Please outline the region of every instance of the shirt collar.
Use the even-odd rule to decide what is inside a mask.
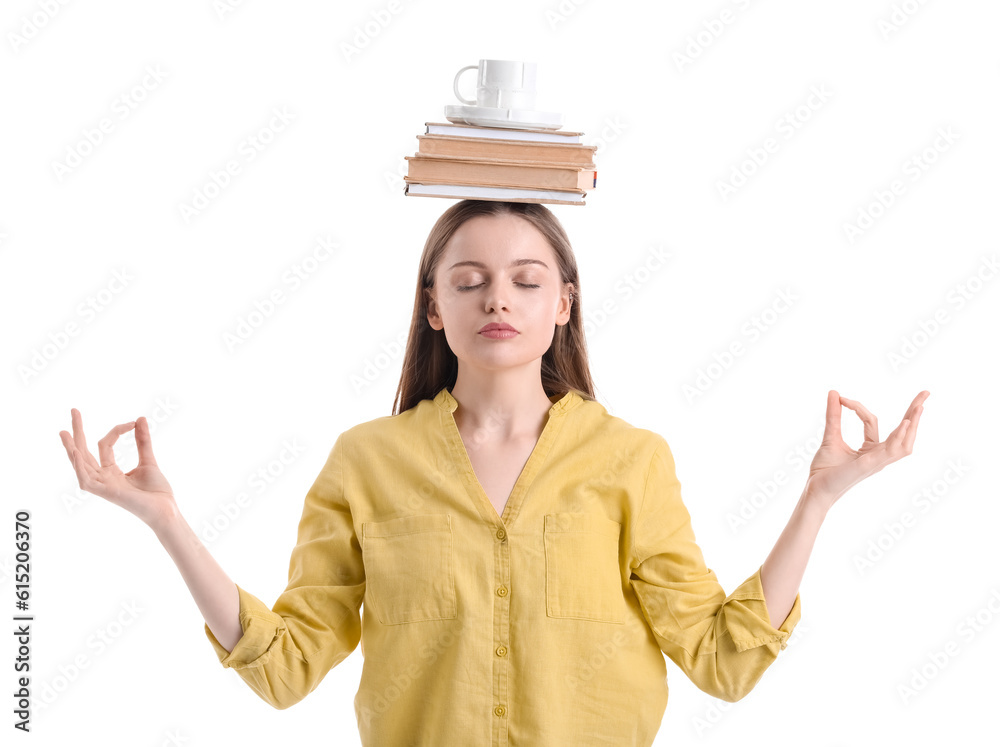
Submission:
[[[570,390],[557,399],[557,395],[553,395],[548,398],[554,403],[549,410],[549,415],[553,416],[561,414],[571,409],[581,402],[582,398],[573,390]],[[446,386],[442,388],[433,399],[436,405],[449,412],[453,412],[457,409],[458,403]]]

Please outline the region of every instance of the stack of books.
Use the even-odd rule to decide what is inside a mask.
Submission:
[[[409,171],[405,177],[405,195],[470,199],[583,205],[587,191],[596,187],[595,146],[581,144],[582,133],[535,129],[519,129],[452,123],[426,122],[426,133],[418,136],[418,152],[412,156],[406,156]]]

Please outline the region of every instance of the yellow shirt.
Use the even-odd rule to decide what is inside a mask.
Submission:
[[[231,668],[267,703],[284,710],[306,696],[361,643],[364,668],[354,702],[362,744],[371,747],[478,745],[536,747],[652,745],[668,700],[664,653],[705,693],[731,702],[746,696],[779,653],[800,618],[800,596],[779,629],[770,625],[758,569],[728,597],[703,559],[682,499],[672,454],[663,436],[633,426],[572,391],[553,401],[545,426],[500,516],[479,484],[453,416],[457,403],[446,387],[403,413],[362,423],[340,434],[306,498],[290,563],[288,585],[271,608],[239,586],[241,638],[230,653],[203,627],[223,666]]]

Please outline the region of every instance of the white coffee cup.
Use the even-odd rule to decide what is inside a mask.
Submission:
[[[453,87],[456,96],[463,104],[490,108],[534,110],[536,105],[536,94],[537,64],[533,62],[481,59],[477,65],[469,65],[459,70],[455,77]],[[476,100],[470,100],[463,97],[459,91],[459,78],[465,71],[478,68]]]

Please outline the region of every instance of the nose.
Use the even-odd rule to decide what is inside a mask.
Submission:
[[[500,284],[493,284],[490,291],[486,297],[486,311],[488,312],[500,309],[509,310],[503,293],[501,291]]]

